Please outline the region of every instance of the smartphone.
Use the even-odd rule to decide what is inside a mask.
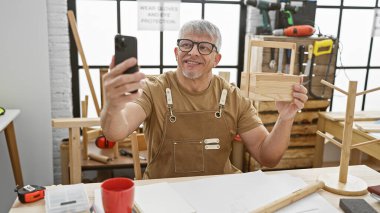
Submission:
[[[120,63],[129,58],[134,57],[137,59],[137,41],[136,37],[128,36],[117,34],[115,37],[115,59],[116,65]],[[123,73],[127,74],[130,74],[138,71],[138,66],[136,63],[136,65],[130,68]]]

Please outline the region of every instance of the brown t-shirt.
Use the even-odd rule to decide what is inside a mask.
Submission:
[[[226,103],[222,114],[226,117],[227,124],[230,130],[230,135],[241,134],[263,124],[257,115],[257,112],[249,99],[245,98],[237,87],[231,85],[222,78],[218,76],[214,75],[211,81],[209,88],[201,92],[190,92],[183,88],[178,82],[175,71],[171,71],[155,77],[148,77],[143,88],[143,95],[134,102],[141,106],[147,115],[144,125],[144,133],[151,151],[149,154],[150,157],[155,156],[158,146],[162,140],[166,112],[168,111],[165,89],[178,90],[181,96],[173,96],[173,112],[189,112],[218,109],[221,91],[227,88],[227,94]]]

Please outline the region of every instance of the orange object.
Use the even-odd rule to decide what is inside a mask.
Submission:
[[[95,145],[99,148],[104,149],[113,148],[116,142],[107,140],[105,136],[99,136],[95,141]]]
[[[29,203],[34,202],[38,200],[43,199],[45,195],[45,188],[41,186],[33,185],[28,185],[21,188],[17,189],[14,190],[17,192],[19,201],[23,203]]]
[[[283,35],[285,36],[298,37],[302,37],[309,36],[313,35],[315,31],[314,27],[313,27],[309,25],[298,25],[294,26],[288,27],[284,29],[277,29],[273,31],[273,35],[279,36]]]

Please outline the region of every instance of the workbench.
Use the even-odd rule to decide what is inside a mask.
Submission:
[[[302,178],[305,182],[309,184],[314,182],[321,174],[338,172],[339,168],[337,167],[331,167],[327,168],[300,169],[296,170],[287,170],[271,172],[264,172],[267,174],[275,174],[286,173],[295,177]],[[376,185],[380,185],[380,173],[379,173],[368,167],[363,165],[357,166],[350,166],[349,169],[350,174],[358,177],[364,180],[369,186]],[[323,197],[331,204],[336,208],[339,209],[339,202],[340,198],[357,198],[364,199],[374,208],[378,211],[380,211],[380,203],[373,198],[368,194],[363,196],[349,197],[337,195],[323,190],[320,190],[318,193]],[[11,213],[26,212],[30,213],[39,212],[45,212],[45,201],[41,200],[34,203],[27,204],[23,204],[16,200],[10,210]],[[144,180],[135,181],[136,185],[143,185],[162,182],[170,182],[170,183],[183,181],[192,180],[203,178],[207,178],[209,176],[199,176],[195,177],[171,178],[164,179],[160,179]],[[92,184],[85,184],[85,186],[90,203],[93,203],[94,199],[94,190],[100,188],[100,183],[94,183]]]
[[[319,112],[318,125],[316,129],[324,133],[328,133],[332,135],[338,140],[342,140],[343,134],[344,123],[343,123],[345,116],[345,112]],[[366,121],[372,121],[380,119],[380,111],[371,111],[366,112],[365,111],[361,112],[355,112],[353,130],[352,141],[352,145],[367,141],[378,139],[380,138],[380,134],[376,133],[369,133],[362,131],[355,127],[355,122]],[[317,141],[315,145],[315,154],[314,156],[313,167],[321,167],[323,162],[324,142],[324,138],[318,135],[317,137]],[[359,147],[358,146],[358,150],[375,158],[380,161],[380,143],[375,143],[367,145]],[[351,155],[351,164],[361,164],[361,157],[360,153],[358,153]]]
[[[15,181],[16,185],[23,186],[24,186],[23,182],[22,171],[21,169],[19,157],[17,145],[15,132],[14,128],[14,124],[13,122],[20,113],[20,110],[16,109],[7,109],[4,115],[0,116],[0,132],[4,131],[9,153],[11,163]]]

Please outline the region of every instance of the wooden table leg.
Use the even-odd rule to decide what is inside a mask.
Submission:
[[[313,166],[314,168],[318,167],[322,167],[323,160],[324,144],[325,139],[322,137],[318,135],[317,134],[315,148],[315,153],[313,162]],[[325,133],[325,119],[323,116],[319,115],[317,129],[318,130],[324,133]]]
[[[16,139],[13,122],[12,122],[8,124],[8,125],[4,130],[5,135],[9,153],[15,181],[16,185],[20,186],[20,187],[24,186],[21,168],[20,163],[17,146]]]
[[[80,128],[78,127],[72,127],[74,128],[69,128],[69,150],[70,170],[70,184],[82,183],[81,182],[81,158],[80,137]]]

